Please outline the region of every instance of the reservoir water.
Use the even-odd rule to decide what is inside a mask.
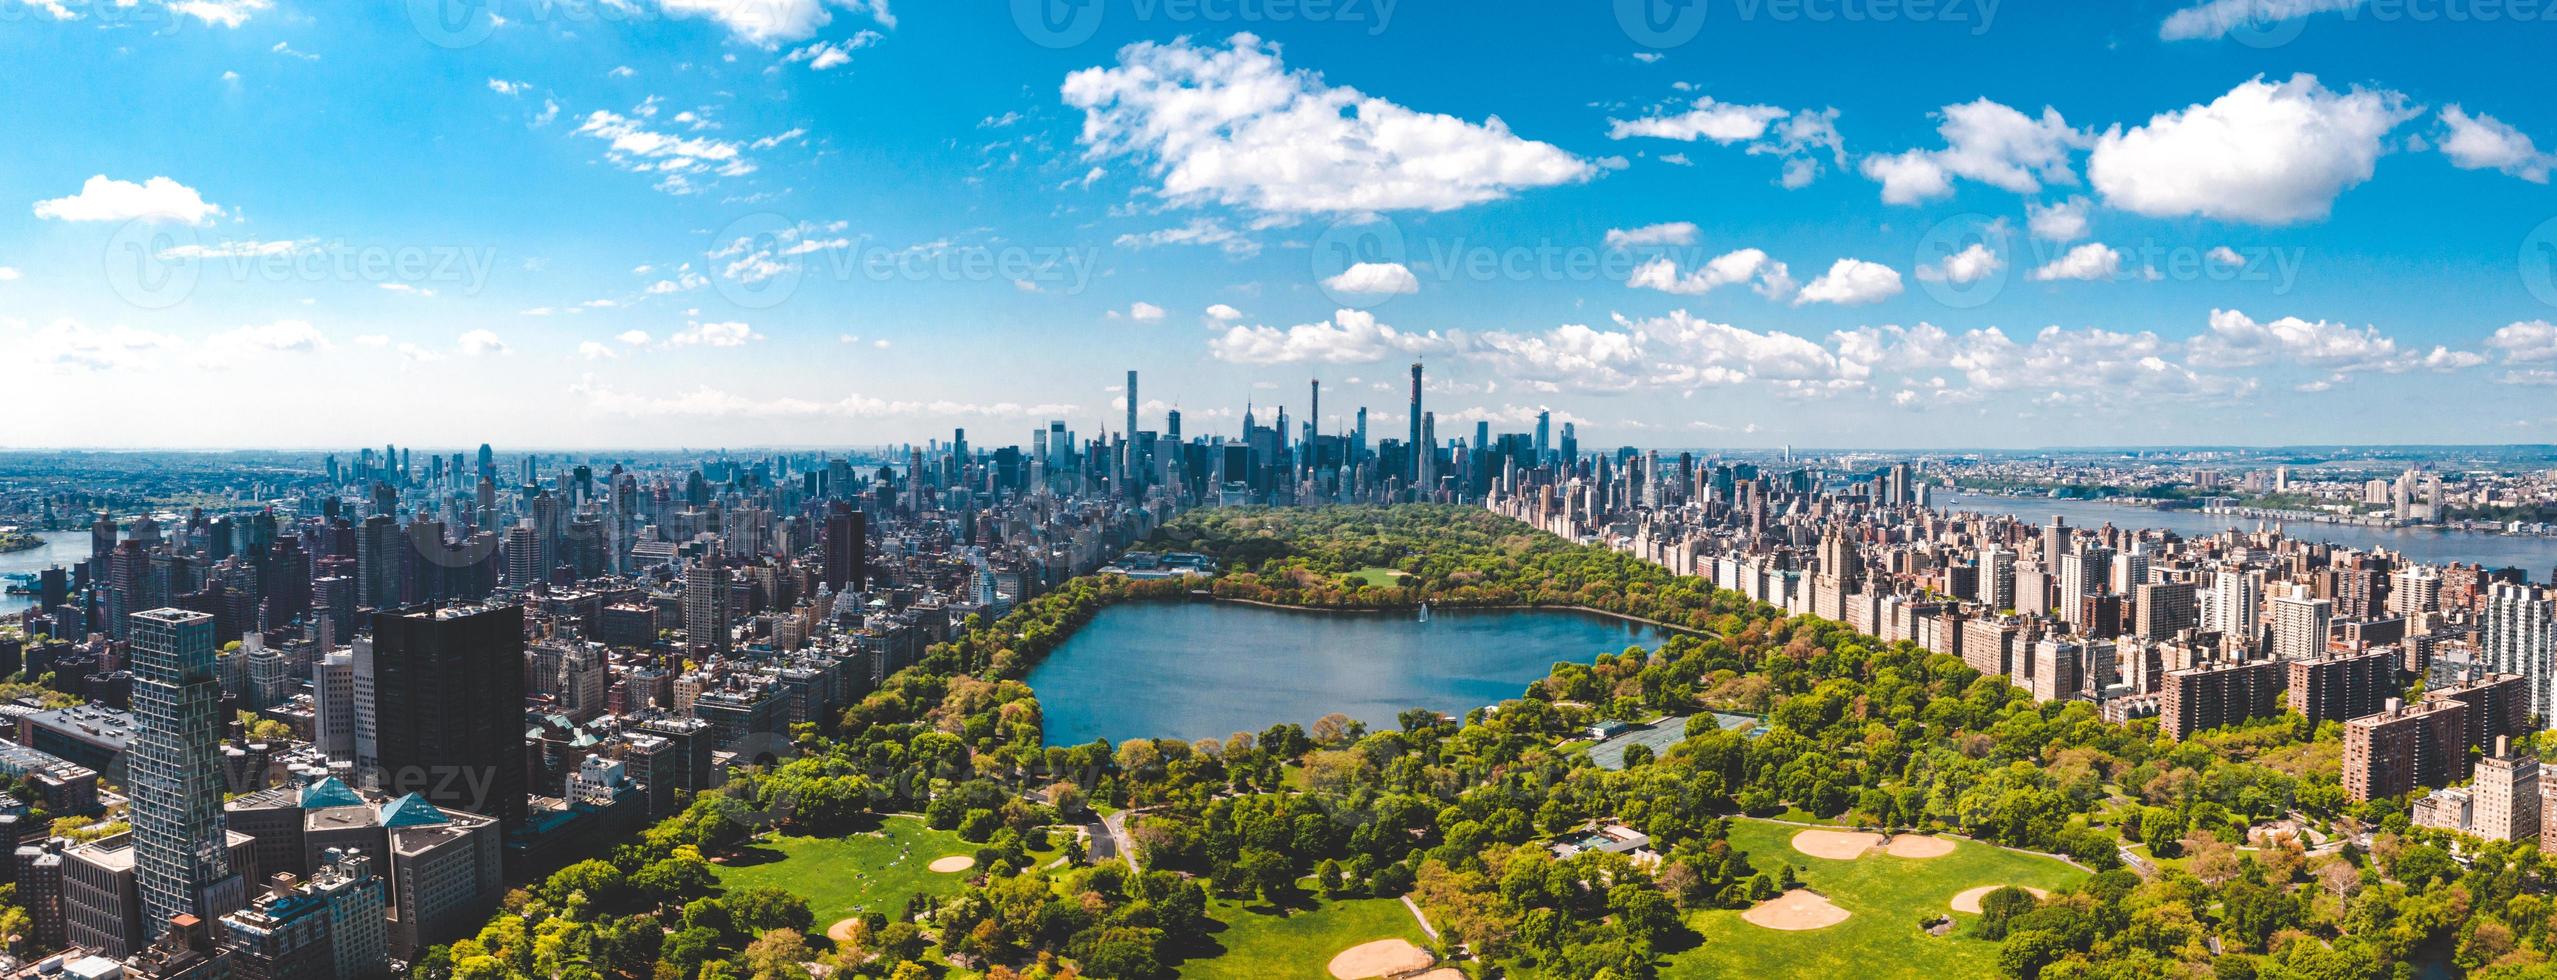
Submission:
[[[8,577],[14,583],[14,576],[33,574],[57,565],[67,570],[74,564],[88,559],[91,545],[89,531],[67,531],[41,532],[37,535],[45,542],[42,547],[0,554],[0,577]],[[0,615],[13,614],[24,610],[34,605],[34,597],[27,595],[0,595]]]
[[[1376,728],[1393,727],[1400,712],[1418,706],[1454,715],[1517,696],[1558,662],[1588,662],[1634,645],[1654,649],[1669,635],[1660,628],[1569,610],[1435,610],[1426,624],[1409,612],[1343,613],[1284,610],[1228,603],[1135,602],[1104,609],[1027,676],[1045,712],[1045,740],[1054,746],[1144,738],[1216,738],[1290,722],[1306,726],[1336,710]]]
[[[2528,571],[2534,581],[2546,581],[2557,566],[2557,536],[2506,535],[2412,527],[2399,528],[2313,522],[2287,522],[2202,513],[2198,510],[2167,510],[2089,500],[1999,496],[1938,490],[1934,509],[2009,515],[2035,524],[2047,524],[2054,515],[2063,516],[2070,525],[2094,528],[2109,522],[2118,528],[2160,528],[2190,538],[2222,532],[2233,527],[2251,531],[2261,523],[2280,528],[2293,538],[2364,549],[2386,548],[2421,562],[2441,564],[2460,562],[2481,564],[2489,568],[2518,567]]]

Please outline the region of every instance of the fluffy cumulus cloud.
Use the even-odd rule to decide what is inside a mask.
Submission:
[[[1421,112],[1349,88],[1329,85],[1317,73],[1285,67],[1277,47],[1249,34],[1236,34],[1226,48],[1197,46],[1186,39],[1133,44],[1118,52],[1118,65],[1074,71],[1062,86],[1063,101],[1086,114],[1080,138],[1090,159],[1139,159],[1160,181],[1163,196],[1184,203],[1213,202],[1279,213],[1340,213],[1415,209],[1441,211],[1507,197],[1519,191],[1589,180],[1598,166],[1557,147],[1517,136],[1497,116],[1475,123],[1449,115]]]
[[[115,222],[146,220],[202,225],[223,214],[220,208],[204,200],[200,192],[165,176],[154,176],[138,184],[97,175],[88,179],[77,194],[36,202],[32,211],[37,218],[70,222]]]
[[[1344,308],[1327,321],[1279,329],[1263,325],[1235,325],[1210,341],[1210,353],[1220,360],[1243,364],[1347,364],[1377,362],[1392,357],[1455,351],[1463,346],[1463,337],[1435,332],[1409,333],[1378,322],[1372,313]]]
[[[466,356],[483,356],[509,353],[510,349],[494,332],[484,329],[476,329],[463,333],[457,340],[458,349]]]
[[[2110,280],[2120,276],[2122,256],[2117,250],[2100,243],[2087,243],[2075,247],[2033,271],[2030,278],[2037,281],[2079,280],[2084,281]]]
[[[1405,265],[1398,263],[1380,263],[1360,262],[1350,266],[1340,273],[1323,280],[1324,287],[1335,292],[1362,295],[1387,295],[1416,293],[1419,289],[1418,278]]]
[[[1858,305],[1878,302],[1900,294],[1903,290],[1902,277],[1898,271],[1880,264],[1852,258],[1843,258],[1836,261],[1828,271],[1802,287],[1793,301],[1797,304],[1825,303],[1841,305]]]
[[[2037,238],[2058,242],[2067,242],[2088,236],[2090,228],[2089,216],[2093,205],[2085,196],[2073,196],[2066,199],[2048,204],[2029,202],[2026,206],[2028,232]]]
[[[2478,353],[2437,346],[2428,351],[2401,349],[2399,343],[2371,326],[2356,328],[2337,322],[2289,317],[2260,322],[2241,311],[2214,309],[2205,331],[2187,342],[2188,360],[2213,367],[2300,366],[2330,372],[2339,377],[2355,372],[2455,371],[2480,366],[2487,359]]]
[[[2541,152],[2529,136],[2492,116],[2481,113],[2473,116],[2454,103],[2441,110],[2440,119],[2444,128],[2437,141],[2440,149],[2456,166],[2465,169],[2493,169],[2534,183],[2547,184],[2557,155]]]
[[[1637,267],[1628,279],[1631,288],[1649,289],[1680,295],[1702,295],[1724,286],[1754,282],[1753,290],[1771,299],[1784,299],[1794,294],[1796,286],[1785,263],[1771,259],[1762,249],[1746,248],[1721,255],[1683,274],[1674,260],[1666,256],[1656,257]]]
[[[1218,322],[1232,322],[1242,319],[1244,315],[1240,310],[1228,304],[1218,303],[1207,307],[1204,311],[1204,316]]]
[[[674,347],[701,346],[723,348],[741,347],[751,342],[763,339],[763,335],[756,332],[746,323],[733,321],[690,323],[682,330],[669,337],[667,344]]]
[[[256,14],[272,9],[272,0],[175,0],[167,5],[171,11],[197,20],[208,25],[236,29]],[[132,6],[132,0],[122,0],[117,6]]]
[[[2158,114],[2142,125],[2125,130],[2118,127],[2098,137],[2088,163],[2088,178],[2109,206],[2153,217],[2200,217],[2273,226],[2326,218],[2339,194],[2370,179],[2391,131],[2417,114],[2397,92],[2356,88],[2340,93],[2325,88],[2313,75],[2299,74],[2277,85],[2260,77],[2241,84],[2212,102]]]
[[[2173,12],[2160,24],[2160,38],[2167,41],[2219,39],[2241,29],[2263,29],[2272,25],[2324,12],[2348,10],[2360,6],[2365,0],[2207,0],[2202,3]]]
[[[1915,273],[1921,280],[1959,284],[1967,284],[1981,280],[1995,274],[2004,267],[2004,261],[1997,252],[1980,242],[1973,242],[1960,251],[1947,256],[1941,262],[1920,267]]]
[[[2069,126],[2056,110],[2046,107],[2038,118],[1986,98],[1944,107],[1936,114],[1945,147],[1867,156],[1860,165],[1866,176],[1881,184],[1883,201],[1894,204],[1915,204],[1951,194],[1955,177],[1976,181],[2016,193],[2038,193],[2047,184],[2071,185],[2078,181],[2071,167],[2071,150],[2085,143],[2085,135]]]
[[[1471,356],[1487,364],[1500,378],[1519,381],[1539,390],[1618,391],[1632,387],[1638,382],[1644,356],[1641,338],[1630,332],[1601,330],[1582,324],[1567,324],[1549,331],[1531,334],[1498,332],[1481,335]]]
[[[1781,331],[1758,332],[1700,318],[1681,310],[1660,317],[1636,321],[1619,317],[1619,324],[1633,333],[1654,359],[1654,382],[1668,386],[1685,387],[1734,384],[1749,381],[1766,381],[1792,385],[1821,385],[1843,381],[1838,357],[1817,341]]]
[[[1699,227],[1691,222],[1671,222],[1626,229],[1610,229],[1604,237],[1607,248],[1620,249],[1654,246],[1681,246],[1693,244],[1699,233]]]
[[[2487,346],[2498,351],[2508,363],[2532,363],[2557,361],[2557,325],[2545,320],[2518,321],[2498,329],[2486,342]]]
[[[1793,110],[1770,105],[1726,103],[1707,95],[1634,119],[1610,119],[1610,139],[1648,138],[1687,142],[1708,141],[1722,145],[1744,144],[1751,155],[1776,155],[1786,160],[1781,184],[1794,189],[1810,183],[1820,173],[1822,156],[1844,165],[1843,143],[1835,127],[1837,109]],[[1682,157],[1669,162],[1687,163]]]
[[[896,22],[886,0],[657,0],[661,9],[675,16],[705,18],[726,28],[740,40],[768,47],[777,43],[806,39],[833,21],[831,7],[868,15],[883,26],[894,27]]]
[[[91,371],[119,371],[134,369],[179,347],[180,340],[172,335],[118,324],[99,328],[67,317],[31,328],[0,316],[0,345],[10,350],[14,358],[52,368]]]

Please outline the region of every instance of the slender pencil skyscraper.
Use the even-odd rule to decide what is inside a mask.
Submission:
[[[214,618],[208,614],[165,608],[134,613],[130,618],[132,695],[135,724],[128,764],[135,882],[142,906],[146,935],[156,935],[175,915],[190,914],[207,921],[243,906],[244,884],[228,865],[220,749],[220,688],[215,669]]]
[[[1426,457],[1427,447],[1423,444],[1422,421],[1423,387],[1423,366],[1416,361],[1411,367],[1411,385],[1409,419],[1410,430],[1408,451],[1412,454],[1410,471],[1417,483],[1422,462]]]

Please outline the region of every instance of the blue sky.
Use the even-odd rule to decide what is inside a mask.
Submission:
[[[948,435],[994,445],[1055,416],[1088,433],[1118,426],[1123,371],[1141,370],[1146,425],[1177,404],[1192,431],[1233,431],[1245,402],[1301,410],[1306,380],[1324,380],[1326,423],[1365,402],[1375,427],[1400,428],[1404,364],[1427,362],[1443,433],[1509,428],[1547,407],[1596,445],[1937,447],[2236,442],[2517,442],[2557,438],[2557,199],[2549,192],[2557,116],[2534,69],[2557,40],[2557,5],[2431,0],[2223,0],[2109,4],[1738,0],[1512,3],[1063,0],[925,5],[833,0],[396,0],[0,0],[0,77],[12,148],[0,161],[0,352],[25,380],[0,444],[117,446],[580,445],[691,446],[868,444]]]

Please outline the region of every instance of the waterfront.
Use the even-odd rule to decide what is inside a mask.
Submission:
[[[56,565],[68,569],[75,563],[87,560],[89,556],[90,537],[87,531],[65,531],[39,532],[45,544],[36,548],[0,554],[0,578],[29,575]],[[15,614],[33,606],[34,597],[27,595],[0,595],[0,615]]]
[[[2557,567],[2557,537],[2489,534],[2418,527],[2378,527],[2366,525],[2274,521],[2189,510],[2168,510],[2090,500],[1987,495],[1938,489],[1935,498],[1937,510],[2006,514],[2041,525],[2059,514],[2071,524],[2090,528],[2109,523],[2122,528],[2153,528],[2173,531],[2189,539],[2236,528],[2252,530],[2260,524],[2282,528],[2294,538],[2365,549],[2385,548],[2427,563],[2471,562],[2491,567],[2521,567],[2536,580],[2546,580]]]
[[[1216,738],[1286,722],[1307,725],[1336,710],[1376,727],[1393,727],[1399,712],[1418,706],[1455,714],[1517,696],[1559,661],[1588,662],[1631,645],[1654,648],[1669,634],[1659,628],[1587,613],[1546,610],[1436,610],[1427,624],[1408,613],[1341,613],[1287,610],[1223,603],[1129,603],[1106,609],[1054,651],[1027,679],[1040,698],[1048,744],[1079,744],[1103,737],[1114,743],[1136,737]]]

